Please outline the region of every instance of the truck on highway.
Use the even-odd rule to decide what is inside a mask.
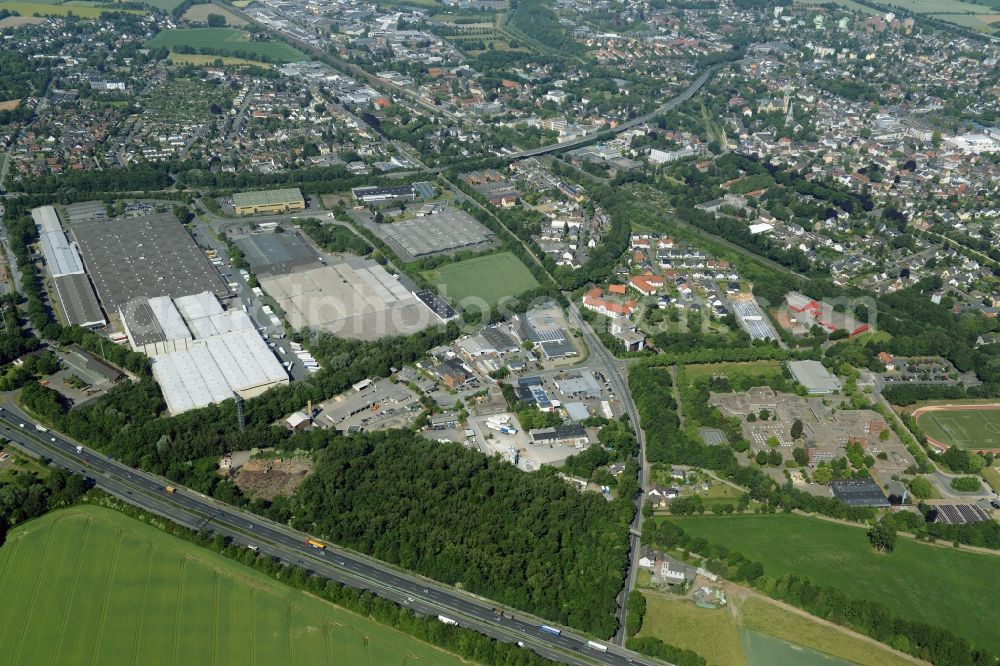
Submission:
[[[246,547],[251,551],[255,553],[259,553],[259,547],[251,544]]]
[[[589,648],[603,653],[608,651],[608,647],[601,643],[595,641],[589,640],[587,643],[587,647]]]
[[[170,485],[167,485],[164,490],[169,494],[173,494],[176,492],[176,488]]]
[[[446,616],[438,615],[438,620],[443,623],[449,625],[458,626],[459,623],[455,620]]]
[[[321,550],[326,550],[326,545],[314,539],[310,539],[305,542],[308,546]]]
[[[555,628],[547,625],[540,625],[539,630],[545,633],[556,635],[561,635],[561,630]]]
[[[39,424],[35,424],[35,429],[40,432],[47,432],[48,430],[47,428]]]

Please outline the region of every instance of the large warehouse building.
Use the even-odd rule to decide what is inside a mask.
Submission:
[[[298,188],[289,188],[276,190],[243,192],[233,194],[233,203],[236,214],[240,216],[263,214],[276,214],[306,210],[303,196]]]
[[[87,278],[82,260],[76,247],[70,243],[61,226],[57,212],[53,206],[43,206],[32,210],[31,214],[39,235],[43,255],[48,269],[52,277],[59,303],[68,323],[72,325],[87,327],[98,327],[106,325],[106,318],[102,313],[93,287]]]
[[[123,313],[122,321],[133,349],[150,355],[153,359],[153,374],[160,386],[171,415],[230,399],[236,394],[250,399],[276,385],[289,383],[288,374],[260,336],[247,314],[241,310],[224,311],[217,298],[210,291],[172,299],[163,296],[149,299],[140,307],[132,307]]]
[[[223,298],[232,294],[219,274],[178,219],[171,212],[113,221],[75,224],[71,229],[102,304],[109,315],[118,312],[136,299],[140,301],[160,296],[175,297],[209,291]]]

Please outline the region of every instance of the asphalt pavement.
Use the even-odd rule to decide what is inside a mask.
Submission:
[[[8,400],[0,414],[0,435],[10,440],[14,447],[93,480],[96,486],[134,505],[193,529],[206,529],[232,539],[235,543],[254,546],[286,563],[305,567],[320,575],[376,594],[408,606],[418,613],[446,616],[465,626],[502,641],[523,643],[524,647],[552,660],[570,664],[657,664],[662,663],[601,641],[596,643],[608,647],[605,653],[588,645],[589,638],[563,628],[558,636],[541,630],[541,624],[557,625],[506,607],[501,618],[495,615],[496,603],[395,568],[372,558],[331,545],[322,550],[306,545],[311,536],[225,504],[155,476],[134,469],[85,447],[54,431],[42,429]],[[175,493],[166,492],[167,484],[176,487]]]

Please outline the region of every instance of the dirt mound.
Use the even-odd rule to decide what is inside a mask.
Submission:
[[[275,458],[252,459],[233,473],[233,480],[247,496],[257,498],[272,499],[278,495],[291,496],[312,470],[312,462],[306,456],[287,459]]]

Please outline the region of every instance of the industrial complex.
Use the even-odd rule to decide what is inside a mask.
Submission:
[[[208,291],[173,299],[158,297],[145,300],[140,307],[130,309],[122,320],[132,349],[145,353],[153,358],[152,373],[160,386],[170,412],[175,414],[223,401],[236,395],[249,399],[276,385],[289,383],[288,374],[257,331],[247,314],[241,310],[224,311],[216,296]]]
[[[91,222],[72,225],[71,233],[78,245],[88,272],[106,312],[110,315],[118,312],[132,300],[166,296],[174,297],[209,291],[220,297],[230,296],[229,288],[187,231],[172,213],[157,213],[149,215],[106,222]]]

